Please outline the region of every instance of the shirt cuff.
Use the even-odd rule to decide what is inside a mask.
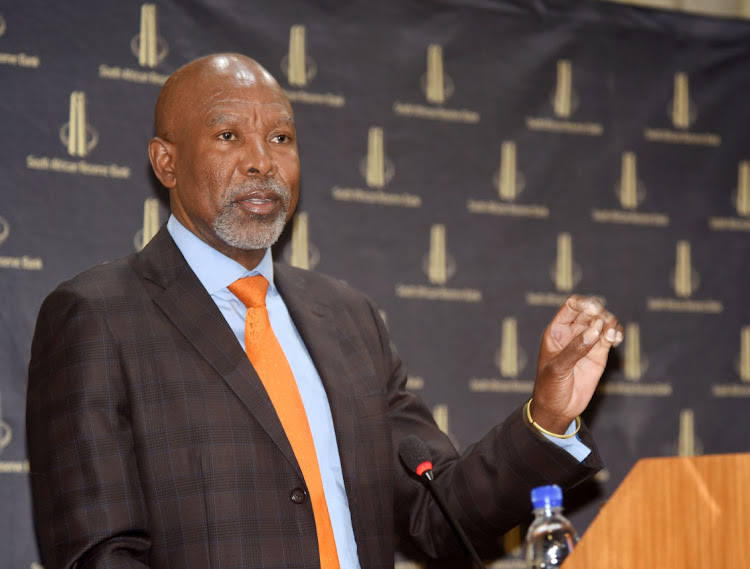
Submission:
[[[584,444],[577,435],[571,438],[563,439],[550,436],[543,433],[540,433],[550,441],[565,450],[575,458],[581,462],[591,453],[591,449]],[[574,420],[570,425],[564,434],[569,434],[575,431],[576,427],[576,421]]]

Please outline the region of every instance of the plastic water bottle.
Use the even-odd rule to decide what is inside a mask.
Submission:
[[[525,543],[527,568],[532,569],[547,569],[560,567],[565,559],[571,552],[578,540],[576,532],[568,519],[562,515],[562,489],[556,485],[536,487],[531,492],[531,499],[535,517],[527,532]]]

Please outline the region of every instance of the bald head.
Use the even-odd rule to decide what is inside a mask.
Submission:
[[[206,103],[206,99],[212,96],[220,96],[227,87],[249,87],[264,88],[284,101],[291,113],[291,107],[282,89],[272,75],[256,61],[242,54],[230,53],[208,55],[188,63],[170,75],[162,87],[155,106],[154,127],[156,136],[168,140],[174,140],[180,129],[180,118],[189,108]]]

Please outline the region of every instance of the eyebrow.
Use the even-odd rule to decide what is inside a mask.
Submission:
[[[212,127],[224,122],[236,122],[238,116],[242,116],[237,114],[231,113],[232,114],[221,113],[213,117],[208,121],[208,125]],[[283,123],[293,125],[294,122],[290,114],[285,114],[276,121],[276,125]]]

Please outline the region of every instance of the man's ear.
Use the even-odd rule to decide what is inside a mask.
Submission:
[[[177,183],[177,177],[174,169],[176,156],[176,149],[175,145],[168,141],[158,137],[154,137],[149,141],[148,151],[150,160],[154,173],[163,185],[168,189],[173,189]]]

